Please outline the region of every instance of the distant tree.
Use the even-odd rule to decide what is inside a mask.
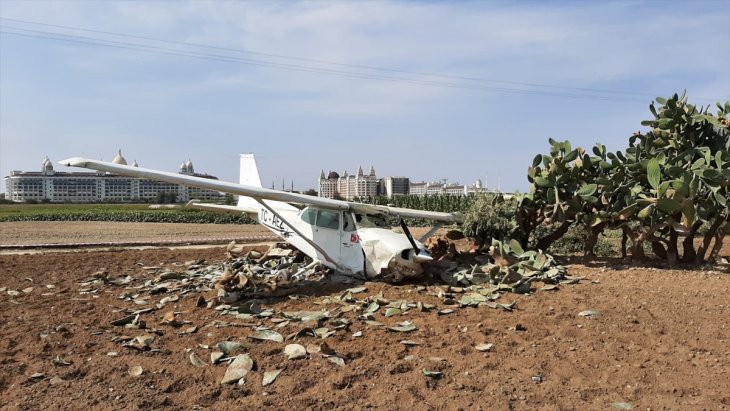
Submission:
[[[315,190],[310,188],[310,189],[307,190],[303,192],[303,194],[313,196],[318,196],[318,192]]]
[[[231,193],[227,193],[225,196],[225,199],[224,204],[227,205],[233,205],[234,203],[234,198],[232,194]]]
[[[514,230],[517,229],[517,224],[514,218],[517,206],[517,201],[511,200],[505,200],[502,196],[494,197],[487,196],[485,193],[475,196],[475,200],[465,213],[465,220],[463,227],[464,234],[475,238],[479,244],[483,246],[491,244],[492,240],[506,241],[510,238]]]

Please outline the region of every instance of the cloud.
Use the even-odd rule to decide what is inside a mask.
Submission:
[[[530,3],[476,3],[331,2],[276,3],[272,2],[196,2],[178,3],[172,8],[168,2],[110,2],[107,6],[79,7],[81,3],[73,2],[51,7],[57,14],[52,18],[37,7],[25,6],[25,12],[6,11],[7,16],[35,14],[55,23],[99,28],[145,36],[263,52],[306,59],[489,79],[581,87],[615,87],[616,83],[634,78],[692,73],[709,77],[728,68],[730,52],[717,49],[715,42],[707,41],[718,33],[717,27],[728,26],[726,15],[701,8],[693,10],[694,18],[687,18],[686,14],[638,7],[633,3],[592,3],[588,6]],[[372,96],[364,104],[377,105],[391,97],[390,92],[400,95],[409,89],[415,99],[422,99],[426,93],[418,89],[435,87],[424,85],[371,87],[373,80],[358,79],[356,73],[366,76],[404,77],[419,81],[424,78],[415,75],[212,49],[192,49],[209,54],[224,55],[309,68],[345,71],[354,75],[349,78],[238,64],[217,63],[229,77],[248,76],[253,84],[297,88],[302,84],[311,89],[339,91],[342,96],[357,89],[382,90],[378,93],[362,93]],[[116,62],[109,54],[119,54],[128,59],[163,61],[186,59],[113,49],[103,52],[110,65]],[[467,83],[469,87],[496,86],[536,90],[532,86],[445,78],[425,79],[443,83]],[[433,92],[433,98],[460,92],[447,87]],[[168,43],[147,43],[163,47],[179,47]]]
[[[94,139],[95,134],[137,142],[145,134],[154,139],[153,149],[184,145],[196,147],[202,135],[230,151],[242,145],[241,136],[276,136],[282,145],[296,146],[304,136],[318,145],[327,139],[317,136],[348,135],[388,144],[402,137],[401,147],[438,147],[434,142],[446,140],[455,147],[447,152],[455,158],[459,147],[504,144],[505,150],[473,150],[464,153],[452,180],[471,181],[470,169],[479,175],[492,164],[501,164],[504,187],[513,174],[515,184],[523,184],[522,158],[532,159],[536,142],[551,136],[584,136],[586,128],[621,134],[639,124],[616,125],[640,117],[651,98],[688,88],[691,98],[730,99],[730,50],[723,46],[730,42],[729,2],[669,2],[658,8],[655,2],[289,2],[90,2],[86,1],[0,2],[0,16],[214,46],[219,48],[204,48],[69,30],[64,32],[163,48],[249,59],[245,64],[43,40],[16,39],[3,34],[2,91],[0,142],[18,157],[32,149],[15,140],[32,131],[42,140],[42,131],[25,130],[23,123],[8,118],[42,119],[60,147]],[[608,103],[568,98],[540,97],[540,93],[586,93],[564,87],[626,91],[643,95],[615,94],[633,101]],[[349,154],[382,158],[376,169],[399,169],[433,172],[417,160],[391,159],[374,148]],[[539,95],[500,93],[492,88],[522,89]],[[61,30],[4,21],[2,25],[47,30]],[[170,162],[179,162],[182,149],[170,155]],[[220,48],[243,49],[270,55],[244,53]],[[266,141],[245,143],[266,150]],[[375,80],[377,76],[406,79],[401,81]],[[117,142],[108,142],[109,147],[100,153],[116,150]],[[564,88],[539,87],[534,84],[554,84]],[[343,71],[336,75],[306,71]],[[317,172],[328,164],[313,165]],[[3,168],[10,159],[4,152]],[[466,80],[460,76],[493,81]],[[511,136],[505,142],[496,136]],[[39,154],[26,155],[35,161]],[[364,66],[393,69],[375,70]]]

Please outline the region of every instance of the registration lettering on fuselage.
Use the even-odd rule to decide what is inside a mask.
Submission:
[[[281,219],[273,213],[266,209],[259,209],[259,222],[264,225],[271,229],[284,234],[288,234],[288,231],[285,227],[283,220]]]

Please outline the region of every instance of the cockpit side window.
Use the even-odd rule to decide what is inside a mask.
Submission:
[[[340,213],[336,211],[326,210],[317,210],[317,215],[316,226],[330,229],[339,230],[340,224],[339,219]]]
[[[311,225],[315,225],[315,221],[317,212],[317,210],[312,208],[308,208],[303,211],[301,215],[301,219],[305,222]]]
[[[344,214],[343,231],[347,232],[351,232],[356,230],[356,228],[352,215],[352,213],[346,211]]]
[[[382,228],[388,227],[387,221],[383,215],[373,214],[369,215],[357,214],[355,216],[357,223],[359,227],[367,228],[378,227],[384,227]]]

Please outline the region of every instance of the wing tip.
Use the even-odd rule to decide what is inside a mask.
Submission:
[[[460,224],[464,222],[465,221],[465,217],[463,213],[461,212],[453,212],[455,213],[451,213],[453,220],[453,222],[459,223]]]
[[[85,166],[88,162],[89,161],[81,157],[73,157],[63,160],[59,161],[58,163],[64,166],[71,167],[85,167]]]

